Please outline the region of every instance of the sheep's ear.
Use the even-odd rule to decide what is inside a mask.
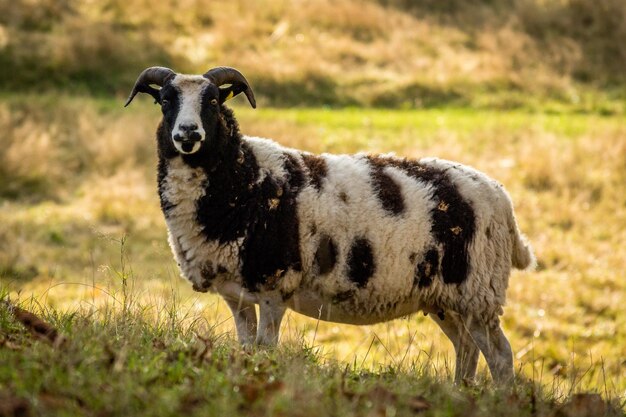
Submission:
[[[161,99],[159,90],[150,86],[146,86],[144,90],[138,90],[141,92],[151,95],[154,99],[155,100],[155,104],[159,104],[161,103]]]
[[[243,84],[229,84],[231,85],[219,86],[219,100],[221,104],[233,98],[241,93],[246,91],[249,87]],[[254,99],[251,101],[249,96],[246,94],[250,103],[252,107],[256,107],[256,102],[255,104]]]
[[[134,88],[125,105],[126,108],[130,104],[137,93],[145,93],[151,95],[154,99],[156,103],[160,104],[161,100],[159,90],[148,85],[139,85]]]
[[[203,76],[209,80],[220,89],[220,104],[243,92],[246,96],[250,104],[254,108],[256,108],[256,103],[254,95],[248,82],[244,76],[236,69],[229,67],[216,67],[206,72]]]
[[[161,102],[159,91],[151,86],[152,84],[162,87],[166,81],[170,79],[177,74],[169,68],[161,67],[149,67],[142,72],[137,79],[129,97],[126,102],[125,107],[129,105],[138,92],[150,94],[154,98],[157,103]]]

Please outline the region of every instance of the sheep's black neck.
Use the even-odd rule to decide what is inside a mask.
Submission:
[[[259,167],[253,152],[242,138],[232,111],[223,106],[220,118],[212,134],[207,135],[207,141],[197,153],[183,156],[183,161],[193,168],[201,168],[208,178],[204,186],[204,194],[196,203],[196,220],[202,228],[205,239],[224,243],[233,242],[243,238],[241,245],[242,274],[246,288],[254,291],[274,277],[280,276],[290,269],[301,270],[298,240],[298,223],[296,217],[296,194],[303,180],[298,177],[293,191],[269,175],[259,182]],[[172,144],[168,127],[162,122],[157,133],[159,152],[159,169],[158,178],[162,209],[166,217],[173,206],[164,196],[163,189],[170,159],[180,156]],[[274,208],[268,206],[268,201],[282,195],[280,206]]]
[[[197,201],[197,220],[201,224],[208,239],[229,242],[244,236],[247,221],[250,217],[253,206],[241,203],[250,201],[254,190],[250,186],[255,183],[258,175],[258,168],[255,158],[243,142],[236,120],[231,110],[223,106],[213,132],[207,132],[207,139],[198,152],[190,155],[179,155],[171,141],[171,129],[162,122],[158,129],[157,134],[159,160],[158,173],[159,192],[161,199],[161,205],[165,215],[172,206],[165,198],[162,189],[171,159],[180,157],[190,168],[202,168],[207,178],[203,197]]]

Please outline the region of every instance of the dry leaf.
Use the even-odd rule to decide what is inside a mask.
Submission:
[[[275,380],[270,382],[264,383],[256,383],[256,382],[241,384],[237,385],[239,391],[247,403],[251,403],[255,402],[258,398],[266,398],[273,395],[284,388],[284,383],[281,381]]]
[[[67,406],[68,400],[65,398],[55,395],[47,393],[41,393],[38,397],[40,403],[44,406],[46,410],[55,409],[59,409]]]
[[[30,405],[25,399],[17,398],[10,397],[0,396],[0,417],[26,417],[32,415]]]
[[[557,417],[599,417],[605,415],[607,408],[606,404],[600,395],[595,393],[580,393],[572,396],[569,402],[566,403],[557,409],[555,415]]]
[[[205,399],[195,394],[189,393],[183,397],[180,402],[179,409],[182,413],[187,414],[192,412],[196,408],[201,405],[207,401]]]
[[[57,347],[63,343],[64,339],[59,333],[56,328],[41,319],[36,315],[12,304],[7,301],[5,301],[16,320],[21,323],[36,337],[49,342],[53,344]]]
[[[410,408],[413,412],[421,412],[430,409],[431,405],[429,401],[424,397],[420,395],[416,395],[418,396],[411,397],[408,402],[408,404]]]
[[[341,392],[346,398],[351,399],[355,398],[359,401],[370,401],[378,405],[374,411],[379,415],[383,416],[387,416],[388,406],[397,406],[398,402],[402,400],[397,394],[380,385],[377,385],[365,393],[359,394],[347,390],[345,386],[345,380],[342,378]],[[424,397],[420,395],[416,395],[407,399],[407,404],[412,411],[417,413],[431,409],[431,403]]]
[[[453,234],[458,235],[464,230],[459,226],[455,226],[457,227],[450,228],[450,230]]]
[[[280,201],[278,198],[268,199],[268,206],[270,210],[275,210],[279,205]]]
[[[397,400],[397,395],[384,387],[379,385],[377,385],[368,392],[363,394],[362,397],[381,403],[396,402]]]

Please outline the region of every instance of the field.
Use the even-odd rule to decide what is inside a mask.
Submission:
[[[626,76],[626,2],[619,0],[192,0],[149,2],[145,0],[14,0],[0,5],[0,417],[24,415],[163,416],[167,415],[336,416],[624,416],[626,411]],[[127,110],[121,106],[140,70],[153,65],[169,66],[179,72],[200,73],[220,64],[237,67],[250,79],[260,108],[252,111],[240,98],[232,101],[244,134],[274,138],[282,144],[315,152],[390,152],[409,157],[437,156],[471,165],[502,182],[513,198],[520,227],[533,243],[538,259],[538,270],[512,274],[503,324],[514,350],[517,379],[514,387],[493,386],[482,358],[476,384],[453,387],[453,347],[429,318],[419,314],[384,324],[360,327],[319,322],[289,312],[283,322],[281,344],[276,350],[240,349],[234,341],[234,322],[224,303],[216,296],[196,293],[180,277],[169,248],[156,193],[156,158],[154,134],[161,112],[146,97],[137,98]],[[17,305],[40,316],[42,323],[13,307]],[[50,326],[58,330],[60,338],[42,335]]]
[[[103,96],[124,95],[141,69],[157,64],[171,67],[179,72],[200,73],[215,65],[229,65],[241,69],[252,83],[262,106],[367,106],[393,108],[428,108],[454,105],[477,108],[567,108],[612,114],[623,112],[626,95],[626,6],[622,0],[288,0],[196,0],[166,1],[148,5],[145,0],[17,0],[0,4],[0,90],[14,92],[51,90]]]
[[[0,292],[55,325],[67,340],[55,346],[33,338],[12,317],[4,305],[0,311],[0,416],[22,408],[37,415],[178,415],[407,415],[421,411],[432,416],[481,415],[623,415],[626,395],[626,315],[622,312],[626,297],[626,193],[626,124],[623,114],[604,115],[597,112],[445,108],[398,110],[345,108],[249,109],[236,100],[235,109],[244,133],[271,137],[283,144],[316,152],[390,152],[413,157],[434,155],[472,165],[504,183],[514,200],[520,225],[534,245],[540,264],[535,272],[513,273],[503,323],[513,347],[519,384],[511,390],[490,387],[483,361],[476,386],[456,388],[450,384],[453,362],[453,348],[436,327],[420,315],[380,325],[359,327],[318,322],[290,312],[283,323],[281,347],[275,351],[242,352],[234,342],[233,322],[226,307],[216,296],[194,293],[179,276],[169,250],[155,189],[155,146],[153,136],[160,112],[146,98],[124,110],[120,99],[46,93],[2,96],[0,105],[0,209]],[[598,393],[603,398],[580,396],[576,393]]]

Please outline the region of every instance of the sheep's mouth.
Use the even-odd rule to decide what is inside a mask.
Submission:
[[[184,152],[191,152],[196,142],[182,142],[181,145],[181,147]]]
[[[180,141],[175,139],[173,142],[175,147],[180,153],[185,154],[190,154],[194,153],[198,151],[201,145],[202,141],[200,140],[184,140]]]

